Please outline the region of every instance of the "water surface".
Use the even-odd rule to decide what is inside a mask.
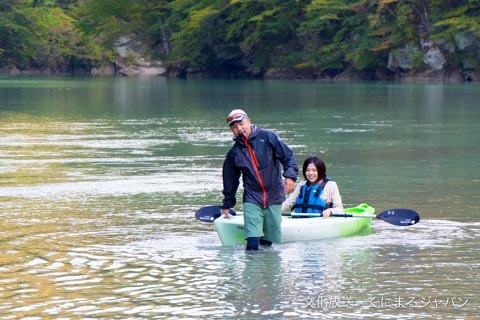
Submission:
[[[0,79],[0,214],[2,230],[0,234],[0,316],[5,319],[85,318],[130,319],[196,318],[267,319],[472,319],[479,316],[480,254],[479,170],[480,130],[478,126],[480,89],[474,85],[418,85],[375,83],[334,84],[305,81],[271,81],[169,80],[162,78],[118,78],[14,77]],[[247,255],[241,247],[222,247],[211,225],[194,220],[194,211],[202,206],[221,203],[221,163],[232,142],[224,118],[232,108],[243,107],[257,125],[275,130],[293,149],[299,162],[314,152],[326,160],[328,173],[339,184],[345,206],[353,206],[365,201],[380,211],[402,207],[417,210],[423,219],[417,226],[402,228],[374,220],[372,234],[349,238],[276,245],[274,250]]]

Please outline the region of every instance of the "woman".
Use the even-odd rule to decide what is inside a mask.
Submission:
[[[326,167],[324,162],[318,156],[312,156],[305,159],[302,170],[305,181],[300,182],[295,189],[282,204],[282,212],[287,212],[293,209],[298,213],[320,213],[323,217],[327,217],[334,213],[339,214],[343,213],[343,205],[339,190],[336,182],[328,178],[326,174]]]

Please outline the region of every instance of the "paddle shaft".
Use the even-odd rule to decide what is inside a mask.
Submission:
[[[333,217],[356,218],[366,218],[371,219],[376,218],[391,224],[399,226],[410,226],[420,222],[420,217],[416,211],[409,209],[397,208],[399,209],[392,209],[384,211],[377,215],[349,213],[336,213],[329,215]],[[222,207],[216,206],[207,206],[198,210],[195,214],[196,219],[206,222],[212,222],[216,219],[221,216]],[[289,216],[299,218],[320,217],[322,213],[298,213],[295,212],[291,213],[282,213],[283,216]],[[235,216],[236,212],[232,209],[230,209],[230,214]]]
[[[353,213],[349,213],[331,214],[330,216],[338,217],[342,217],[363,218],[376,218],[388,223],[399,226],[410,226],[415,224],[420,221],[420,217],[416,211],[409,209],[405,209],[400,208],[396,209],[392,209],[384,211],[377,215],[357,214]],[[320,217],[322,213],[290,213],[289,216],[301,218],[316,217]]]
[[[346,217],[361,218],[379,218],[375,215],[358,214],[344,213],[333,213],[329,215],[332,217],[343,217],[348,218]],[[282,213],[283,216],[302,217],[319,217],[322,215],[319,213]]]

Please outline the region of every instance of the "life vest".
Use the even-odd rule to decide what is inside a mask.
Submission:
[[[327,182],[332,180],[326,177],[325,177],[321,184],[314,184],[313,186],[309,186],[307,183],[301,187],[300,193],[296,200],[296,204],[294,206],[296,213],[322,213],[325,209],[329,208],[331,204],[330,205],[324,202],[320,197]]]

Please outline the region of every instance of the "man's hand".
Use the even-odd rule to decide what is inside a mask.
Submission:
[[[230,216],[230,209],[222,209],[221,212],[221,213],[227,220]]]
[[[295,183],[293,179],[289,178],[285,178],[284,187],[285,185],[285,192],[288,193],[292,192],[295,188]]]

